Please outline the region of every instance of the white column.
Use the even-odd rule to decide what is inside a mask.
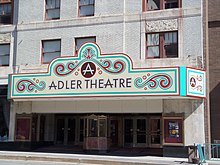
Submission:
[[[17,104],[13,101],[11,101],[10,106],[10,114],[9,129],[9,136],[8,141],[14,141],[15,137],[15,127],[16,119],[15,121],[16,115],[16,106]]]

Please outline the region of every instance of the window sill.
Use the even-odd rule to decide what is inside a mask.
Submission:
[[[142,11],[144,12],[148,12],[157,11],[161,11],[170,10],[177,9],[181,9],[181,7],[176,7],[174,8],[170,8],[162,9],[148,10]]]
[[[180,57],[162,57],[164,58],[157,57],[153,58],[155,57],[149,58],[151,57],[147,57],[146,60],[157,60],[161,59],[159,60],[166,59],[178,59]]]

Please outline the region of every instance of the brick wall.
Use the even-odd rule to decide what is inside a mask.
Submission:
[[[220,139],[220,135],[218,130],[220,129],[219,121],[220,117],[220,66],[220,57],[219,59],[220,51],[219,43],[220,41],[220,14],[219,10],[220,2],[219,0],[208,0],[208,11],[209,17],[208,15],[209,23],[209,41],[208,39],[209,45],[209,75],[210,99],[210,105],[211,125],[211,137],[212,143],[214,140],[218,140]]]
[[[220,2],[219,0],[208,0],[208,4],[209,6],[208,8],[209,12],[208,10],[209,17],[208,15],[209,21],[215,21],[220,20],[220,14],[219,10]]]

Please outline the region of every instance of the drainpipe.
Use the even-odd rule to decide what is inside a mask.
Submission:
[[[203,26],[203,33],[204,43],[203,47],[204,51],[203,56],[204,54],[203,64],[204,62],[204,68],[206,71],[206,81],[207,79],[206,86],[206,99],[204,99],[204,114],[205,132],[205,143],[207,144],[211,144],[210,119],[210,103],[209,90],[210,92],[209,85],[209,46],[208,27],[208,0],[203,0],[202,3],[202,16],[204,25]],[[211,157],[210,145],[206,145],[205,148],[205,157],[208,159],[212,158]]]
[[[125,38],[126,32],[125,34],[126,28],[125,22],[126,8],[126,0],[122,1],[124,2],[123,6],[124,4],[123,15],[123,53],[125,53],[125,48],[126,44],[125,46],[126,36]]]

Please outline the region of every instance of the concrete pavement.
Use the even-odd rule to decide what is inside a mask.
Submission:
[[[44,161],[59,162],[63,162],[81,164],[95,164],[116,165],[147,165],[179,165],[177,164],[185,165],[189,165],[188,160],[189,159],[183,158],[176,158],[164,157],[142,156],[133,156],[135,157],[129,156],[130,157],[122,156],[118,156],[98,155],[76,154],[65,154],[51,153],[29,152],[18,152],[4,151],[0,151],[0,159],[3,160],[16,160],[37,161]],[[212,164],[210,161],[209,163],[205,163],[208,164]]]
[[[45,161],[40,161],[24,160],[8,160],[0,159],[0,165],[92,165],[90,164],[75,163],[65,162],[61,162]],[[94,163],[93,165],[95,165]]]

